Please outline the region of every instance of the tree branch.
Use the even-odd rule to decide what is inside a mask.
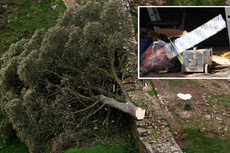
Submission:
[[[100,96],[95,96],[96,100],[103,102],[103,103],[115,108],[129,114],[130,115],[135,118],[139,120],[144,118],[145,114],[145,110],[143,110],[139,107],[136,106],[131,103],[123,103],[119,102],[112,98],[105,97],[104,95],[98,95]]]

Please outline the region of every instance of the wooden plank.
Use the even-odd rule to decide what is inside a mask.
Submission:
[[[212,57],[212,61],[215,62],[212,64],[216,65],[223,64],[230,64],[230,59],[223,57],[221,57],[217,55],[213,55]]]

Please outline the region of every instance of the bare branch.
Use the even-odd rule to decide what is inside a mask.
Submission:
[[[43,110],[48,111],[55,115],[62,115],[60,114],[65,115],[70,115],[80,113],[85,111],[93,107],[97,104],[98,104],[98,101],[92,104],[93,105],[88,106],[85,108],[75,112],[67,113],[60,112],[58,113],[54,113],[53,111],[43,108]]]

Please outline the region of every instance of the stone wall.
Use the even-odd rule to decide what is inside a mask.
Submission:
[[[140,153],[182,153],[181,149],[180,148],[177,144],[174,138],[169,130],[168,124],[164,119],[160,106],[156,97],[152,97],[146,92],[152,89],[149,87],[144,87],[144,90],[140,89],[132,92],[130,92],[130,95],[135,102],[140,102],[141,100],[141,104],[147,106],[147,111],[145,119],[139,121],[135,120],[132,117],[130,120],[132,127],[132,131],[137,145],[138,145]]]

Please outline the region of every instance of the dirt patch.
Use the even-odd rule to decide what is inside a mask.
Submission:
[[[76,4],[76,1],[74,0],[63,0],[63,1],[67,8]]]

